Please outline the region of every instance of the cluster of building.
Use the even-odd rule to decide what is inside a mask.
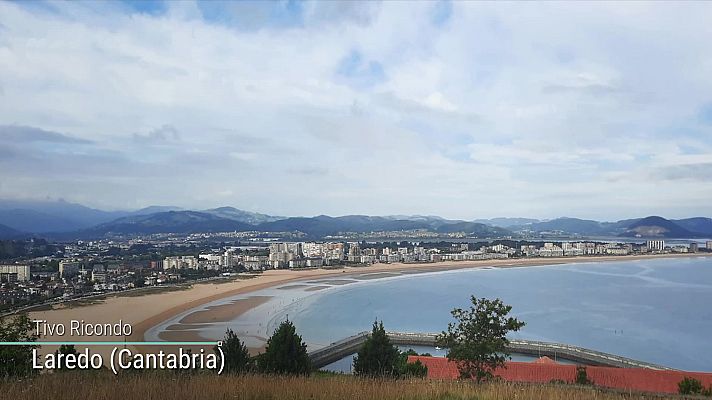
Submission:
[[[666,246],[665,240],[650,240],[643,244],[619,243],[566,242],[564,242],[559,245],[552,243],[545,243],[540,247],[533,245],[522,245],[520,250],[523,256],[544,257],[582,256],[601,255],[611,255],[622,256],[636,254],[689,253],[694,253],[700,250],[698,243],[690,243],[689,246],[683,245],[678,245]],[[707,250],[712,250],[712,241],[706,243]]]
[[[700,251],[698,244],[667,246],[663,240],[650,240],[643,244],[617,243],[573,242],[526,244],[516,248],[498,244],[471,249],[469,244],[453,244],[450,249],[427,247],[418,243],[413,243],[409,246],[390,247],[379,243],[366,244],[362,242],[302,242],[272,243],[266,248],[255,247],[243,248],[231,247],[218,254],[201,254],[197,256],[179,256],[167,257],[157,266],[165,270],[197,269],[220,270],[227,268],[242,268],[252,271],[274,269],[316,268],[341,264],[410,263],[504,259],[511,257],[556,257],[579,256],[600,256],[607,255],[622,256],[636,254],[683,253]],[[712,241],[706,243],[706,248],[712,251]]]
[[[100,293],[175,282],[187,279],[199,279],[243,271],[260,271],[270,269],[292,269],[380,263],[420,263],[499,259],[526,257],[557,257],[679,253],[712,252],[712,240],[703,245],[697,243],[668,245],[662,240],[650,240],[641,244],[624,243],[566,242],[525,243],[512,241],[494,244],[405,242],[400,243],[331,241],[325,242],[270,242],[260,245],[222,247],[217,249],[204,246],[198,254],[171,256],[155,261],[131,261],[130,257],[122,259],[98,256],[98,249],[117,244],[102,242],[80,242],[66,250],[64,257],[44,257],[21,262],[0,264],[0,306],[19,306],[57,299],[65,299]],[[169,254],[180,253],[181,249],[173,247],[165,251]],[[59,267],[53,270],[47,266],[50,261]],[[171,245],[165,238],[161,238],[160,244]]]
[[[165,270],[176,269],[196,269],[219,270],[233,268],[243,268],[247,270],[255,270],[278,269],[311,267],[316,268],[336,264],[344,261],[344,254],[345,244],[340,242],[321,243],[311,242],[296,242],[292,243],[273,243],[267,247],[245,246],[229,247],[218,253],[206,254],[200,254],[196,256],[178,256],[166,257],[157,266]]]
[[[540,247],[533,245],[522,245],[520,250],[524,256],[535,257],[552,257],[575,256],[608,255],[629,255],[634,253],[634,245],[630,244],[612,243],[573,242],[564,242],[559,245],[552,243],[545,243]]]
[[[87,263],[81,263],[75,260],[69,259],[59,261],[59,268],[57,272],[44,269],[33,270],[33,266],[28,263],[24,264],[10,264],[0,265],[0,306],[18,306],[31,304],[54,298],[68,299],[84,295],[102,293],[106,291],[116,291],[129,289],[135,287],[134,280],[129,277],[136,272],[123,269],[118,265],[110,265]]]
[[[439,232],[433,232],[427,229],[413,229],[409,230],[383,231],[361,232],[346,232],[335,235],[326,236],[325,239],[332,240],[346,240],[363,239],[367,240],[374,239],[400,239],[404,238],[417,239],[435,239],[439,238],[460,239],[468,237],[467,233],[461,232],[451,232],[447,233]]]

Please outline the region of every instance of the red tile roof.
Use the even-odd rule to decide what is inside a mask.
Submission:
[[[612,388],[650,392],[669,393],[678,393],[678,383],[685,377],[695,378],[702,382],[704,387],[712,387],[712,373],[655,370],[638,368],[623,368],[586,366],[587,376],[595,385]],[[505,368],[498,368],[494,374],[508,381],[539,383],[547,383],[553,380],[562,380],[568,382],[574,382],[576,373],[576,366],[553,363],[523,362],[508,362]],[[428,369],[428,377],[436,379],[458,379],[459,373],[455,363],[449,362],[446,358],[438,357],[410,356],[407,361],[414,362],[419,359]]]

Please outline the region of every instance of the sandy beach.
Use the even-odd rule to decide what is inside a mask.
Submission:
[[[429,272],[468,268],[480,268],[487,267],[504,268],[592,262],[627,261],[655,258],[678,257],[694,257],[705,254],[672,254],[671,255],[617,256],[513,259],[429,263],[425,264],[377,264],[361,267],[347,267],[342,269],[286,270],[270,270],[250,279],[239,279],[227,282],[194,284],[185,290],[167,291],[136,296],[109,296],[105,299],[89,305],[73,306],[59,305],[50,310],[32,311],[29,316],[33,319],[44,319],[51,323],[61,323],[68,324],[72,320],[83,320],[88,323],[116,323],[120,320],[132,325],[132,335],[124,339],[130,341],[143,341],[145,332],[149,329],[177,315],[204,304],[227,297],[244,294],[271,287],[291,283],[299,286],[299,280],[330,277],[344,277],[361,274],[386,273],[390,271]],[[220,321],[227,321],[267,301],[269,297],[253,296],[246,299],[234,301],[228,304],[194,312],[181,319],[179,330],[192,324]],[[106,340],[123,341],[124,337],[101,336],[83,337],[65,337],[43,337],[39,341],[56,340],[87,341]],[[185,332],[164,332],[160,338],[166,340],[187,340]]]

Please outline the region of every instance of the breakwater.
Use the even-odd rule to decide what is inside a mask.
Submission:
[[[539,357],[546,356],[555,360],[562,359],[585,365],[627,368],[642,368],[658,370],[670,370],[671,368],[585,348],[565,344],[526,340],[511,340],[506,350],[510,353],[527,355]],[[321,368],[357,352],[371,332],[362,332],[338,341],[309,353],[314,368]],[[430,333],[387,332],[388,336],[393,344],[405,346],[436,346],[436,333]]]

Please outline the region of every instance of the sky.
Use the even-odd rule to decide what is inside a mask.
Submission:
[[[420,214],[465,219],[511,216],[550,218],[562,216],[608,220],[655,215],[677,218],[712,214],[712,23],[712,3],[576,2],[513,3],[447,2],[12,2],[0,1],[0,199],[62,199],[104,209],[135,209],[155,204],[201,209],[226,205],[275,215]]]

